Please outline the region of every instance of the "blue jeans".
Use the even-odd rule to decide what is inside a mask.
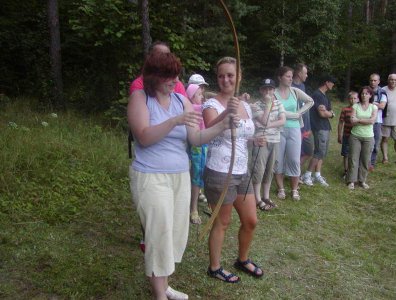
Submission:
[[[371,165],[375,167],[377,156],[379,149],[381,137],[381,123],[375,123],[373,124],[374,140],[374,147],[371,156]]]

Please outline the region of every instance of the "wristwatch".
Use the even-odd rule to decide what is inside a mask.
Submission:
[[[334,118],[335,115],[333,111],[331,111],[332,115],[331,118]]]

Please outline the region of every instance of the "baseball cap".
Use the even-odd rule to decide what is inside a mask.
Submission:
[[[270,78],[265,78],[267,79],[263,79],[261,83],[261,87],[270,87],[275,88],[276,86],[275,81]]]
[[[205,82],[204,77],[199,74],[195,74],[191,75],[189,79],[188,84],[192,84],[203,85],[201,84],[208,86],[209,84]]]
[[[322,84],[324,84],[326,82],[333,82],[331,83],[336,84],[336,78],[330,75],[324,75],[322,79]]]

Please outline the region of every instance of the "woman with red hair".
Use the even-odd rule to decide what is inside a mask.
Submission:
[[[195,112],[190,102],[183,96],[174,92],[181,66],[179,59],[171,53],[162,53],[154,52],[147,57],[143,69],[144,91],[138,90],[131,94],[128,106],[128,122],[135,139],[135,158],[130,167],[130,184],[134,202],[145,233],[145,273],[149,278],[154,296],[156,300],[175,299],[188,299],[188,295],[174,290],[168,286],[168,276],[174,272],[176,262],[180,262],[187,243],[189,223],[189,211],[191,187],[190,183],[189,160],[186,150],[188,142],[193,145],[199,145],[207,143],[213,138],[229,127],[231,117],[229,113],[223,121],[210,128],[200,131],[198,125],[202,118],[200,112]]]
[[[352,112],[351,121],[353,125],[349,139],[349,151],[348,162],[349,168],[347,177],[348,187],[351,191],[355,188],[354,183],[358,180],[361,187],[368,190],[369,186],[366,182],[372,152],[374,145],[374,140],[373,125],[376,120],[378,108],[372,104],[374,92],[369,86],[365,86],[360,89],[359,98],[360,102],[353,105],[352,108]]]

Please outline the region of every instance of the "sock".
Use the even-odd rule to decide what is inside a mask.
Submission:
[[[305,174],[308,178],[308,176],[311,177],[312,173],[313,172],[307,171],[306,170]]]
[[[315,172],[315,177],[320,177],[321,176],[320,172]]]

